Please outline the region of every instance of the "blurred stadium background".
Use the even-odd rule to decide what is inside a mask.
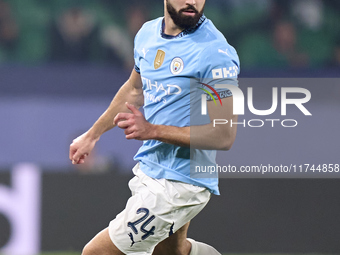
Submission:
[[[0,0],[0,202],[0,253],[33,255],[42,252],[80,252],[84,244],[96,233],[107,226],[108,222],[123,209],[129,195],[127,183],[131,176],[132,158],[141,142],[126,141],[120,129],[104,135],[85,166],[73,167],[68,160],[68,147],[73,138],[85,131],[107,107],[112,97],[127,78],[133,66],[133,37],[144,22],[163,15],[163,0],[130,1],[116,0]],[[190,237],[212,244],[223,253],[276,254],[340,254],[339,237],[340,190],[339,179],[221,179],[221,196],[214,197],[206,209],[192,222]],[[205,13],[238,51],[241,63],[241,78],[335,78],[340,75],[340,1],[333,0],[207,0]],[[321,100],[311,107],[325,118],[323,124],[297,134],[288,134],[291,140],[300,139],[306,144],[303,153],[295,143],[288,144],[286,136],[274,138],[268,149],[275,159],[272,163],[290,162],[284,155],[288,152],[306,161],[317,158],[321,163],[340,163],[337,155],[340,150],[337,126],[328,120],[338,120],[340,87],[334,85],[325,88],[328,94],[320,95]],[[248,133],[244,129],[239,132],[235,147],[228,157],[238,162],[258,159],[259,154],[245,153],[247,147],[256,150],[271,139],[264,133]]]

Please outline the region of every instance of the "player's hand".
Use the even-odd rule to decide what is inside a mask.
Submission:
[[[152,139],[153,127],[155,125],[153,125],[146,120],[144,116],[134,105],[127,103],[126,104],[127,108],[133,113],[119,113],[115,116],[114,120],[114,124],[123,129],[127,139],[146,140]]]
[[[69,158],[72,162],[72,164],[83,164],[85,161],[86,157],[90,154],[94,147],[97,140],[93,139],[89,137],[87,132],[73,140],[72,144],[70,145]]]

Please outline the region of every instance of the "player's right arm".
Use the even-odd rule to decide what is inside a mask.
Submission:
[[[125,102],[132,104],[139,108],[144,102],[142,84],[140,74],[133,70],[129,78],[119,90],[111,102],[107,109],[98,119],[89,130],[80,136],[76,138],[70,146],[69,157],[73,164],[79,164],[84,163],[86,157],[90,154],[96,143],[100,138],[102,134],[116,126],[114,125],[113,120],[116,115],[121,112],[130,112],[126,106]]]

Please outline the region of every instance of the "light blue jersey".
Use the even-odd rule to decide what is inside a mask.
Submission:
[[[223,35],[218,31],[210,20],[202,16],[196,27],[192,29],[184,31],[175,37],[163,34],[164,23],[162,18],[145,23],[136,36],[134,54],[136,71],[140,73],[143,84],[144,98],[144,112],[146,120],[153,124],[183,127],[190,126],[190,78],[202,79],[209,78],[216,80],[227,79],[229,84],[237,85],[237,78],[239,71],[239,60],[235,49],[229,45]],[[208,188],[213,194],[219,194],[217,174],[211,178],[202,178],[196,179],[190,178],[190,148],[173,145],[154,140],[146,140],[133,159],[140,161],[140,169],[151,178],[165,178]],[[195,150],[191,149],[191,153],[195,155],[191,160],[198,160],[204,162],[215,162],[216,151]]]

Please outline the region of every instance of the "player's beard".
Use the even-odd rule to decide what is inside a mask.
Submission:
[[[188,29],[193,27],[196,25],[203,14],[204,6],[203,7],[201,11],[199,11],[194,7],[195,6],[189,5],[185,8],[178,11],[169,3],[169,0],[166,0],[166,2],[167,10],[175,25],[182,29]],[[196,15],[192,16],[187,16],[182,13],[187,10],[194,11]]]

